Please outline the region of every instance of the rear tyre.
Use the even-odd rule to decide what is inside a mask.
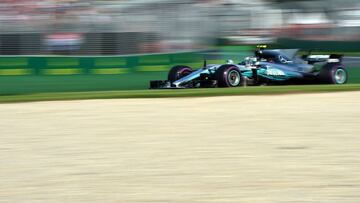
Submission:
[[[346,70],[346,69],[343,68],[341,64],[327,64],[320,70],[319,77],[319,78],[322,83],[331,84],[343,84],[347,83],[348,78],[348,74]]]
[[[168,79],[171,83],[177,80],[190,74],[190,73],[194,71],[189,67],[187,66],[179,65],[171,68],[168,74]]]
[[[243,78],[240,71],[236,66],[232,65],[223,65],[218,68],[215,74],[215,77],[218,83],[218,86],[221,87],[233,87],[240,86],[242,82]]]

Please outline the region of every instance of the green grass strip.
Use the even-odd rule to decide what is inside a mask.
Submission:
[[[131,98],[160,98],[183,97],[200,97],[223,96],[248,95],[264,95],[285,94],[308,93],[333,92],[350,91],[360,91],[360,84],[349,84],[345,85],[312,85],[290,86],[264,86],[250,87],[228,88],[193,89],[145,90],[119,91],[105,91],[83,92],[52,93],[43,93],[20,95],[14,95],[0,96],[0,103],[25,102],[43,101],[64,100],[102,99]]]

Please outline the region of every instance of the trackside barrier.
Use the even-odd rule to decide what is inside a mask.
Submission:
[[[184,53],[162,54],[141,55],[125,56],[0,56],[0,76],[23,75],[69,75],[90,74],[101,75],[124,74],[140,72],[156,72],[167,71],[171,65],[176,64],[193,65],[197,65],[201,64],[202,58],[195,52],[188,52]]]
[[[230,58],[237,62],[245,55],[250,54],[248,51],[249,47],[236,47],[230,46],[216,51],[190,52],[155,54],[133,55],[109,56],[56,56],[52,55],[46,56],[0,56],[0,95],[26,94],[30,93],[51,92],[68,92],[122,90],[148,89],[150,80],[161,80],[167,78],[168,71],[172,66],[181,64],[196,68],[202,67],[204,58],[207,58],[207,63],[225,63],[225,59]]]
[[[68,92],[118,90],[148,89],[149,80],[160,79],[166,79],[168,70],[175,64],[182,64],[198,68],[202,66],[204,57],[197,52],[184,52],[182,53],[154,54],[142,55],[112,56],[0,56],[0,95],[26,94],[30,93],[51,92]]]

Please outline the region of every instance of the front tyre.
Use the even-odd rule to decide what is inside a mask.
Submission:
[[[242,76],[240,71],[236,66],[232,65],[225,65],[221,66],[216,70],[215,77],[217,81],[219,87],[233,87],[240,86],[240,85],[242,81]]]
[[[319,77],[320,81],[327,84],[343,84],[347,83],[348,78],[348,74],[341,64],[327,64],[320,70]]]
[[[171,83],[179,79],[188,75],[193,71],[190,67],[181,65],[179,65],[171,68],[168,74],[168,79]]]

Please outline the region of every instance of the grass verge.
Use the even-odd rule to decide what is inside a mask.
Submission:
[[[197,89],[180,89],[158,90],[143,90],[121,91],[104,91],[82,92],[51,93],[24,94],[18,95],[0,96],[0,103],[26,102],[43,101],[66,100],[102,99],[131,98],[160,98],[183,97],[200,97],[223,96],[248,95],[263,95],[284,94],[307,93],[335,92],[346,91],[360,91],[360,84],[349,84],[345,85],[311,85],[289,86],[264,86],[250,87],[228,88]]]

